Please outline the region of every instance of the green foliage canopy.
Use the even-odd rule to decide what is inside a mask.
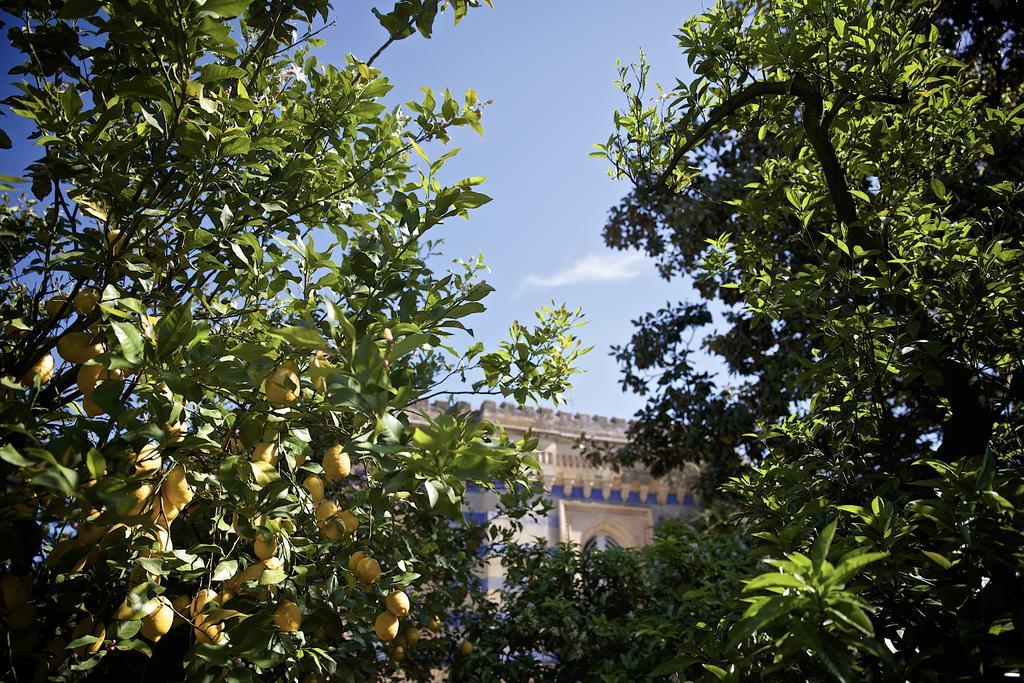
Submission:
[[[611,211],[603,236],[612,248],[640,248],[657,260],[659,270],[665,278],[687,277],[699,296],[652,311],[637,319],[631,340],[614,351],[623,368],[623,387],[647,397],[631,426],[631,444],[617,456],[625,462],[640,460],[659,473],[689,462],[701,462],[706,499],[721,495],[720,485],[744,466],[745,460],[760,461],[767,451],[754,432],[757,421],[773,421],[787,414],[792,403],[808,399],[797,378],[814,345],[809,341],[816,324],[799,311],[777,311],[771,325],[759,324],[745,307],[733,272],[705,278],[700,267],[708,242],[725,232],[736,234],[756,230],[758,217],[734,211],[730,202],[760,179],[762,162],[787,153],[772,130],[758,121],[748,127],[715,127],[686,155],[691,167],[701,170],[685,186],[659,189],[646,182]],[[939,28],[935,40],[964,62],[975,77],[962,82],[964,93],[984,96],[977,105],[1012,108],[1020,101],[1024,27],[1019,13],[1007,12],[1002,3],[941,0],[929,8],[927,19]],[[956,199],[945,208],[948,215],[974,218],[985,233],[1018,239],[1022,233],[1020,197],[994,194],[988,187],[1020,178],[1024,135],[1009,129],[991,131],[993,152],[980,164],[947,168],[941,175],[943,184]],[[940,397],[929,392],[904,392],[887,397],[893,449],[911,458],[917,441],[934,423],[916,418],[921,414],[936,415]],[[771,248],[794,265],[817,258],[794,217],[775,216],[789,222],[772,235]],[[728,376],[707,374],[696,360],[703,350],[728,370]],[[723,2],[729,12],[743,13],[751,4]],[[684,82],[663,99],[667,103],[686,86]]]
[[[1022,106],[994,107],[971,70],[945,47],[926,2],[799,1],[723,3],[684,24],[678,36],[696,78],[650,99],[644,62],[620,73],[628,107],[616,115],[616,132],[602,148],[617,174],[635,181],[635,206],[654,210],[700,175],[689,155],[711,135],[763,140],[749,177],[714,209],[728,223],[697,222],[706,242],[692,254],[694,278],[708,290],[731,289],[740,334],[752,329],[751,344],[732,349],[740,360],[754,349],[783,357],[761,390],[781,393],[749,404],[745,414],[718,398],[730,425],[749,424],[747,439],[763,462],[728,485],[772,569],[747,583],[749,608],[731,629],[733,648],[705,653],[716,677],[733,680],[801,662],[839,679],[966,680],[1021,669],[1022,536],[1021,437],[1024,258],[1016,213],[1023,187],[1015,176],[964,189],[963,176],[982,176],[1001,141],[1019,136]],[[668,314],[661,329],[671,331],[702,322],[700,310],[685,318]],[[733,441],[720,450],[739,460]],[[783,328],[777,351],[770,341]]]

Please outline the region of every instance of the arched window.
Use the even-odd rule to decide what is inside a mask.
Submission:
[[[599,533],[591,537],[583,546],[584,551],[602,551],[612,549],[619,549],[621,546],[614,538],[606,534]]]

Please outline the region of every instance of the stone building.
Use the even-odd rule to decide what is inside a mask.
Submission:
[[[588,448],[613,449],[626,443],[627,420],[570,413],[545,408],[532,409],[486,400],[474,413],[480,418],[502,425],[512,438],[519,438],[530,428],[539,442],[536,457],[540,465],[545,491],[554,508],[546,519],[526,525],[519,540],[543,539],[551,546],[570,541],[587,548],[639,547],[651,542],[654,528],[664,519],[689,516],[698,510],[698,503],[693,492],[692,472],[655,479],[641,467],[623,468],[619,472],[609,466],[594,466],[578,447],[583,437],[587,440]],[[496,517],[497,493],[472,487],[466,495],[466,514],[477,521],[502,521]],[[496,561],[482,576],[488,588],[499,588],[504,574]],[[437,414],[452,408],[447,402],[437,401],[418,408],[422,412]],[[471,409],[468,404],[458,404],[459,412]]]

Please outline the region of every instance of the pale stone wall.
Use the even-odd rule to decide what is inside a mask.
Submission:
[[[652,541],[654,527],[664,519],[686,517],[698,511],[699,501],[694,493],[695,469],[655,480],[644,468],[634,467],[616,471],[609,466],[593,466],[579,449],[580,438],[586,438],[592,447],[611,449],[626,443],[627,420],[569,413],[547,409],[524,409],[510,404],[485,401],[475,412],[477,417],[502,425],[512,438],[519,438],[530,428],[539,441],[536,457],[541,467],[541,476],[553,509],[548,518],[525,525],[519,540],[543,539],[550,547],[567,541],[583,545],[596,536],[605,536],[621,547],[640,547]],[[489,490],[469,489],[466,498],[466,515],[478,521],[493,520],[499,495]],[[415,413],[430,415],[452,410],[462,413],[473,409],[467,404],[451,405],[443,400],[419,405],[409,414],[416,421]],[[503,569],[495,563],[485,569],[483,578],[487,587],[495,589],[502,585]]]

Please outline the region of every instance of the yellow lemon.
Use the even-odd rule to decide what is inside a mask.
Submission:
[[[342,522],[346,530],[349,534],[353,534],[358,528],[359,524],[358,519],[352,512],[346,510],[341,512],[337,515],[338,519]]]
[[[430,619],[426,627],[433,632],[440,632],[442,629],[442,623],[439,617],[435,616]]]
[[[80,291],[74,298],[74,306],[76,310],[84,316],[89,316],[94,312],[101,299],[101,295],[99,291],[91,288],[87,288]]]
[[[64,662],[67,656],[66,641],[61,638],[57,638],[49,642],[45,649],[44,656],[45,666],[48,672],[52,672]]]
[[[157,597],[158,605],[155,609],[142,619],[141,629],[142,635],[152,642],[157,642],[165,635],[169,632],[173,624],[175,615],[173,605],[163,596]]]
[[[78,544],[75,539],[65,539],[55,544],[46,559],[46,566],[52,568],[58,566],[62,557],[70,551],[76,548]]]
[[[268,541],[264,540],[263,535],[259,535],[256,539],[253,545],[253,551],[256,557],[261,560],[265,560],[275,555],[278,549],[278,543],[275,537]]]
[[[12,323],[7,323],[4,328],[4,335],[9,338],[17,340],[23,337],[29,333],[29,330],[20,328]]]
[[[210,624],[203,623],[197,620],[194,633],[197,644],[220,644],[223,639],[223,627],[222,623]]]
[[[383,612],[378,614],[375,620],[374,627],[375,632],[382,641],[388,642],[394,639],[397,635],[399,627],[399,620],[393,615],[388,612]]]
[[[278,407],[290,405],[296,402],[299,397],[299,376],[293,366],[285,365],[275,369],[266,377],[264,390],[268,401],[271,405]]]
[[[159,446],[154,443],[147,443],[135,454],[134,459],[135,467],[137,471],[153,471],[161,469],[162,465],[162,458],[159,452]]]
[[[104,413],[104,409],[88,397],[83,397],[83,410],[88,417],[96,417]]]
[[[388,611],[396,617],[401,618],[409,614],[410,608],[410,601],[406,593],[400,590],[392,591],[386,598],[385,603]]]
[[[39,634],[37,630],[33,630],[26,633],[11,638],[10,647],[10,654],[17,659],[23,658],[37,653],[39,645]]]
[[[6,618],[7,624],[11,632],[16,633],[22,633],[29,629],[35,619],[36,611],[36,607],[30,603],[24,603],[8,612]]]
[[[79,369],[77,375],[77,383],[80,390],[84,396],[91,398],[97,384],[100,380],[113,379],[119,379],[123,377],[123,372],[119,370],[108,371],[104,366],[97,364],[83,364]]]
[[[327,480],[332,482],[336,482],[345,478],[350,474],[351,468],[350,456],[344,451],[341,445],[336,444],[325,451],[322,464]]]
[[[129,509],[128,516],[133,516],[141,514],[145,510],[152,495],[154,488],[152,484],[148,483],[144,483],[128,494],[135,503],[133,507]]]
[[[309,475],[303,482],[303,486],[309,493],[314,505],[319,505],[324,496],[324,482],[319,476],[313,475]]]
[[[156,327],[161,317],[143,314],[141,319],[142,323],[142,330],[146,337],[155,343],[157,340],[157,331]]]
[[[186,595],[180,595],[172,600],[172,606],[175,613],[172,628],[175,628],[183,624],[185,621],[184,615],[189,613],[192,600]]]
[[[243,528],[239,522],[239,517],[237,514],[233,514],[232,523],[232,527],[239,536],[247,540],[254,540],[255,536],[249,533]],[[250,523],[252,527],[258,528],[263,526],[265,522],[265,515],[262,514],[252,519]]]
[[[337,540],[343,537],[343,531],[341,526],[336,522],[332,522],[321,529],[321,533],[326,540]]]
[[[276,442],[259,442],[254,447],[251,459],[254,462],[264,462],[272,465],[276,465],[278,459]]]
[[[376,583],[380,579],[381,573],[381,569],[378,561],[370,557],[365,557],[357,564],[355,572],[358,579],[365,585],[371,585]]]
[[[323,351],[315,351],[310,358],[310,364],[312,368],[326,368],[331,366]],[[312,383],[315,391],[320,394],[326,394],[326,378],[315,374],[312,378]]]
[[[190,610],[191,617],[196,617],[201,614],[207,603],[211,601],[215,601],[217,596],[216,592],[210,589],[201,589],[191,601]]]
[[[323,527],[334,517],[338,510],[338,505],[329,499],[323,499],[317,506],[315,510],[315,516],[318,526]]]
[[[108,530],[107,527],[95,525],[87,522],[80,522],[78,525],[78,532],[76,537],[80,543],[86,544],[96,542],[106,534]],[[88,518],[95,519],[95,514]]]
[[[179,464],[170,469],[161,488],[161,497],[165,508],[175,508],[180,510],[190,503],[193,497],[192,489],[187,480],[186,471],[182,465]]]
[[[362,551],[357,551],[351,555],[348,566],[350,570],[354,573],[357,566],[359,562],[363,559],[367,557],[366,553]]]
[[[94,334],[86,332],[77,332],[63,335],[57,342],[57,350],[61,357],[70,362],[79,364],[88,362],[104,351],[104,346],[102,342],[94,342]]]
[[[302,623],[302,614],[297,604],[291,601],[286,600],[279,604],[274,613],[274,621],[278,628],[282,632],[294,632],[299,630]]]
[[[22,376],[19,383],[26,386],[31,386],[34,382],[36,377],[40,379],[40,384],[44,384],[52,378],[54,372],[55,362],[52,354],[46,353],[35,362]]]
[[[258,581],[266,569],[266,565],[262,562],[257,562],[238,572],[229,580],[231,587],[240,586],[245,583],[251,581]]]
[[[180,422],[166,424],[164,427],[165,439],[168,443],[178,443],[184,440],[185,436],[184,427]]]
[[[15,576],[9,573],[5,573],[0,581],[0,590],[2,592],[4,603],[9,611],[27,602],[30,595],[30,591],[26,581]]]
[[[473,644],[468,640],[462,640],[459,646],[459,651],[462,656],[469,656],[473,651]]]
[[[107,250],[115,254],[120,252],[127,244],[127,240],[122,240],[122,231],[118,229],[110,229],[105,233],[103,238],[104,246]]]
[[[57,295],[49,299],[45,304],[45,311],[50,318],[56,318],[63,314],[69,313],[72,307],[68,306],[67,307],[68,299],[65,295]]]
[[[145,535],[152,538],[160,551],[167,552],[173,550],[173,546],[169,531],[167,528],[158,524],[156,527],[154,532],[147,532]]]

